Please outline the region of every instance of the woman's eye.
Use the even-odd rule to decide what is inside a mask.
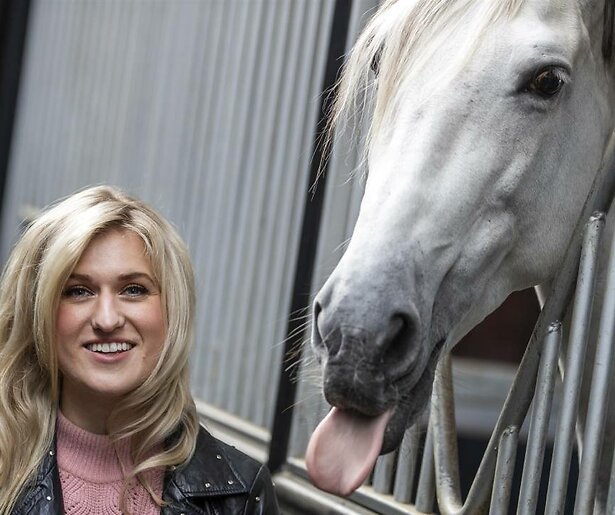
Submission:
[[[565,83],[563,74],[558,68],[548,68],[538,73],[531,82],[529,89],[533,92],[537,93],[544,97],[552,97],[558,93]]]
[[[90,295],[91,293],[87,288],[80,286],[73,286],[66,288],[63,292],[63,296],[70,298],[80,298],[85,297]]]
[[[123,289],[123,293],[129,296],[134,297],[145,295],[148,293],[148,289],[145,287],[141,285],[136,284],[132,284]]]

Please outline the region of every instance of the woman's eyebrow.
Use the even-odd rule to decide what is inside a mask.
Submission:
[[[152,278],[148,273],[144,272],[135,271],[121,274],[117,278],[122,281],[127,281],[141,279],[146,279],[152,282],[155,282]],[[92,277],[90,275],[81,273],[74,273],[69,276],[69,280],[75,280],[87,282],[92,281]]]
[[[154,282],[150,275],[144,272],[140,272],[136,271],[137,272],[132,272],[121,274],[118,277],[120,280],[125,281],[140,279],[146,279],[152,282]]]
[[[69,277],[69,280],[75,280],[87,282],[92,280],[91,276],[87,274],[76,273],[72,273]]]

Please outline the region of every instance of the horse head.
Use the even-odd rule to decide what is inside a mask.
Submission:
[[[355,229],[344,256],[314,300],[312,344],[322,364],[324,394],[333,409],[314,433],[306,457],[311,477],[320,488],[345,495],[357,488],[369,473],[378,454],[393,450],[428,402],[435,366],[441,349],[449,348],[515,291],[548,281],[554,275],[605,151],[614,126],[614,85],[611,61],[613,2],[584,0],[453,0],[389,0],[383,4],[364,30],[348,60],[339,90],[337,113],[338,118],[364,104],[361,92],[368,91],[373,102],[365,156],[368,169],[365,191]]]

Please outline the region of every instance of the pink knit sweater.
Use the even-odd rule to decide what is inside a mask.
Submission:
[[[58,419],[57,442],[57,458],[64,502],[64,510],[67,515],[122,515],[119,505],[120,494],[123,486],[123,475],[119,459],[129,471],[133,465],[127,442],[116,444],[115,449],[107,436],[90,433],[76,426],[59,412]],[[160,513],[160,509],[140,483],[135,481],[128,492],[128,506],[133,515],[156,515]],[[146,477],[157,494],[161,496],[164,473],[161,469],[146,473]]]

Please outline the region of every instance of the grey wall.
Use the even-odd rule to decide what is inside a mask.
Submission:
[[[40,0],[33,2],[2,221],[1,249],[4,259],[29,208],[39,208],[88,184],[112,182],[153,203],[175,223],[190,246],[198,277],[199,294],[197,343],[193,359],[193,387],[198,398],[265,428],[270,424],[290,296],[315,124],[334,2],[321,0]]]

